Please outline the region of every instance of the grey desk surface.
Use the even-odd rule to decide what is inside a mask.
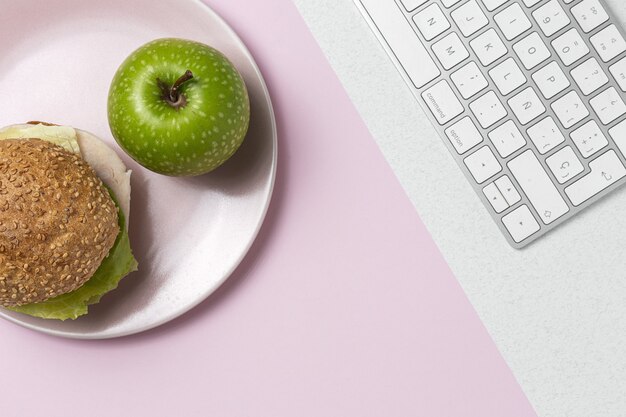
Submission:
[[[294,0],[299,8],[420,215],[539,415],[544,417],[626,416],[626,252],[626,188],[621,189],[521,252],[511,249],[487,213],[364,21],[351,0]],[[607,1],[622,22],[626,22],[626,3],[620,0]]]

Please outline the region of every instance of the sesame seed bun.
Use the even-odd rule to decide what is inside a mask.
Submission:
[[[0,141],[0,306],[13,307],[42,301],[77,289],[90,279],[112,247],[119,232],[117,208],[96,170],[86,159],[61,147],[39,139],[6,139]],[[106,165],[103,160],[108,153],[98,150],[100,143],[88,135],[78,142],[82,152],[85,147],[85,155],[90,154],[102,175],[109,174],[109,182],[119,190],[124,178],[116,178],[119,170]]]
[[[98,176],[113,193],[119,205],[127,220],[126,224],[128,228],[128,222],[130,215],[130,183],[131,173],[116,152],[103,141],[92,133],[78,129],[74,129],[82,158],[92,167]],[[12,130],[31,127],[32,125],[59,126],[54,124],[36,121],[23,124],[16,124],[4,127],[0,131]]]

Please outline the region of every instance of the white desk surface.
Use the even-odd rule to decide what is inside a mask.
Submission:
[[[539,415],[543,417],[623,417],[626,413],[626,249],[626,188],[621,189],[522,251],[511,249],[460,171],[351,0],[294,0],[299,8],[417,210]],[[620,0],[607,0],[621,22],[626,22],[626,3]]]

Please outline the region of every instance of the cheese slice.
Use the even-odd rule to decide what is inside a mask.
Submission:
[[[50,142],[60,146],[73,153],[80,154],[80,150],[77,139],[77,134],[74,128],[67,126],[51,126],[40,124],[20,124],[5,127],[0,130],[0,140],[7,139],[21,139],[36,138]]]

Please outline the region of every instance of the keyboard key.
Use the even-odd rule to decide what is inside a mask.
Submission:
[[[460,2],[462,0],[441,0],[445,7],[448,8],[449,8]]]
[[[545,36],[551,36],[569,24],[570,20],[565,12],[557,0],[550,0],[549,2],[535,10],[532,14]]]
[[[548,59],[551,55],[547,47],[537,32],[532,33],[514,45],[513,48],[519,57],[522,63],[527,70],[531,70],[541,63]]]
[[[509,58],[490,70],[489,74],[502,95],[507,95],[519,87],[526,83],[527,80],[523,73],[513,58]]]
[[[596,153],[608,145],[608,140],[604,135],[596,122],[592,120],[586,123],[579,128],[571,132],[570,136],[583,157],[588,158]]]
[[[452,80],[465,100],[468,99],[476,94],[488,86],[488,82],[475,62],[470,62],[451,75]]]
[[[488,134],[491,141],[501,157],[506,158],[525,145],[526,141],[521,133],[513,121],[511,119]]]
[[[390,7],[386,2],[376,1],[368,1],[366,5],[368,13],[375,22],[380,32],[384,34],[384,40],[393,52],[400,65],[416,88],[421,88],[441,74],[440,70],[431,57],[414,30],[408,25],[405,17],[399,7]],[[414,4],[407,1],[404,5]]]
[[[482,135],[469,117],[465,117],[445,130],[446,135],[458,153],[463,154],[483,141]]]
[[[432,45],[433,51],[445,69],[449,70],[469,57],[469,53],[456,33],[451,33]]]
[[[531,140],[540,154],[545,154],[553,149],[557,146],[565,141],[564,135],[551,117],[547,117],[528,129],[527,132]]]
[[[626,107],[620,95],[614,87],[611,87],[590,100],[591,106],[599,117],[603,124],[607,125],[626,113]]]
[[[523,205],[503,217],[502,216],[502,221],[506,228],[509,232],[513,240],[518,244],[540,230],[540,226],[526,205]]]
[[[626,156],[626,121],[622,121],[609,130],[609,133],[613,140],[620,150],[622,154]]]
[[[487,9],[487,10],[492,11],[496,10],[496,9],[509,1],[510,0],[482,0],[483,3]]]
[[[601,192],[625,176],[626,176],[626,169],[615,152],[612,150],[605,153],[589,163],[591,172],[580,179],[565,189],[565,192],[570,199],[573,205],[577,206]]]
[[[534,91],[532,87],[528,87],[507,101],[509,105],[519,121],[523,125],[527,124],[538,117],[546,111],[546,109],[541,100]]]
[[[450,33],[432,46],[435,55],[443,67],[448,70],[454,67],[465,60],[469,57],[469,53],[456,33]]]
[[[507,209],[509,206],[505,199],[495,184],[496,183],[491,183],[483,189],[483,193],[495,211],[496,213],[500,213]]]
[[[552,98],[565,89],[570,86],[569,80],[555,60],[533,74],[532,77],[542,94],[547,100]]]
[[[501,193],[507,202],[509,206],[512,206],[521,200],[521,196],[520,195],[512,183],[508,176],[505,175],[495,181],[495,183]]]
[[[422,93],[422,97],[433,114],[438,123],[443,125],[465,111],[464,110],[463,106],[449,85],[444,79]]]
[[[451,13],[451,16],[456,23],[462,33],[465,37],[469,37],[488,24],[488,20],[481,8],[475,0],[471,0],[458,8]]]
[[[408,12],[410,12],[416,9],[420,6],[427,2],[429,0],[401,0],[402,3],[405,8]]]
[[[495,16],[494,19],[497,24],[500,28],[507,40],[512,40],[528,30],[533,26],[526,15],[526,13],[518,3],[514,3]]]
[[[550,105],[552,108],[564,127],[567,128],[571,127],[582,120],[589,115],[589,112],[581,100],[579,96],[575,91],[571,91]]]
[[[567,146],[546,159],[546,163],[559,183],[559,184],[563,184],[569,181],[579,174],[584,171],[584,167],[570,146]]]
[[[557,0],[550,0],[549,2],[535,10],[532,14],[545,36],[551,36],[569,24],[570,20],[565,12]]]
[[[477,183],[482,184],[488,179],[492,177],[503,169],[491,150],[488,146],[484,146],[465,158],[464,162],[465,164]]]
[[[572,7],[571,12],[574,17],[581,27],[584,32],[588,33],[598,27],[609,19],[609,17],[604,8],[598,0],[583,0],[582,2]]]
[[[537,158],[530,149],[511,160],[507,165],[512,174],[545,224],[551,223],[569,211],[568,205],[562,197]]]
[[[525,5],[530,8],[531,7],[539,3],[544,0],[523,0]]]
[[[474,39],[470,43],[470,45],[484,66],[488,66],[507,53],[507,49],[506,47],[494,29],[490,29]]]
[[[473,102],[469,106],[483,128],[488,128],[496,123],[507,115],[506,109],[493,91],[490,91]]]
[[[626,42],[615,25],[610,25],[591,37],[590,41],[604,62],[608,62],[619,55],[626,50]]]
[[[552,41],[552,45],[555,50],[565,65],[568,66],[577,61],[589,53],[589,49],[576,29],[572,28]]]
[[[571,74],[577,84],[581,90],[583,94],[588,95],[594,92],[607,83],[608,83],[609,79],[595,58],[590,58],[572,70]]]
[[[626,58],[623,58],[609,68],[611,73],[617,82],[621,90],[626,92]]]
[[[426,40],[431,40],[447,30],[451,25],[437,4],[432,4],[412,17],[416,25]]]

